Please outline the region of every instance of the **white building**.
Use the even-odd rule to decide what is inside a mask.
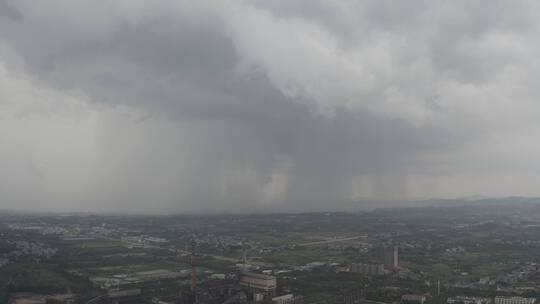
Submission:
[[[407,295],[403,295],[401,299],[401,303],[416,304],[424,304],[424,303],[426,300],[426,296],[419,294],[420,295],[414,294],[405,294]]]
[[[261,291],[273,293],[277,286],[276,281],[276,277],[267,275],[248,272],[242,272],[240,276],[239,284],[242,286],[247,287],[251,289],[261,290]]]
[[[488,298],[476,297],[457,296],[455,297],[451,297],[447,299],[447,304],[488,304],[492,302],[492,300]]]
[[[272,302],[276,304],[289,304],[302,303],[302,297],[300,296],[296,296],[292,294],[286,294],[284,295],[272,298]]]
[[[536,298],[515,297],[506,297],[499,296],[495,297],[495,304],[535,304],[536,302]]]

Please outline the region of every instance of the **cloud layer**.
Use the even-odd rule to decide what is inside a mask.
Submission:
[[[400,4],[393,1],[165,1],[50,1],[46,2],[0,0],[0,208],[81,211],[114,211],[142,213],[301,210],[340,209],[359,199],[410,199],[439,196],[454,197],[473,195],[539,195],[540,159],[539,90],[535,80],[540,76],[539,52],[540,6],[534,1],[491,1],[487,10],[485,1],[414,1]]]

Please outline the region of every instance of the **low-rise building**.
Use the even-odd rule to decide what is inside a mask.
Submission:
[[[535,298],[517,297],[508,297],[499,296],[495,297],[495,304],[535,304],[537,299]]]
[[[369,263],[352,263],[349,268],[349,272],[359,273],[367,275],[384,275],[385,273],[385,269],[383,264]]]
[[[241,272],[240,277],[239,284],[242,286],[247,287],[251,289],[259,290],[268,293],[274,293],[277,286],[276,277],[268,275],[249,272]]]
[[[492,303],[492,300],[488,298],[478,297],[477,297],[455,296],[457,297],[451,297],[447,299],[447,304],[488,304]]]
[[[401,297],[401,303],[406,304],[424,304],[425,300],[426,302],[426,297],[425,295],[417,294],[406,294]]]
[[[302,303],[303,299],[301,296],[296,296],[293,294],[286,294],[284,295],[272,298],[272,302],[276,304],[298,304]]]

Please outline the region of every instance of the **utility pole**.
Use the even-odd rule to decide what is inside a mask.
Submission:
[[[242,244],[242,257],[243,269],[246,270],[247,262],[247,256],[246,252],[245,241],[243,241]]]

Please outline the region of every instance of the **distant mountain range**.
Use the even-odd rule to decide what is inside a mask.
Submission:
[[[520,204],[540,204],[540,197],[526,197],[514,196],[510,197],[496,198],[481,196],[470,196],[472,197],[467,197],[451,199],[443,198],[436,198],[420,200],[371,200],[365,199],[356,201],[350,205],[353,209],[362,210],[367,210],[381,208],[393,208],[416,207],[427,207],[431,206],[435,207],[469,205],[486,204],[497,205]]]
[[[376,209],[397,208],[432,207],[443,207],[481,205],[489,205],[498,206],[507,205],[540,204],[540,197],[524,197],[516,196],[500,198],[496,198],[480,196],[472,196],[452,199],[444,198],[438,198],[411,200],[393,200],[371,199],[361,199],[353,201],[346,201],[326,203],[313,204],[298,206],[291,206],[287,204],[278,204],[266,206],[263,208],[247,208],[241,211],[235,210],[228,212],[209,211],[196,213],[185,213],[179,212],[178,214],[218,215],[223,214],[260,214],[283,213],[342,212],[349,212],[368,211]],[[70,212],[38,211],[7,209],[0,209],[0,214],[5,215],[13,214],[18,215],[30,214],[47,216],[54,215],[85,215],[89,216],[96,215],[125,216],[126,214],[119,213],[83,212]],[[133,216],[144,216],[144,214],[129,214]]]

